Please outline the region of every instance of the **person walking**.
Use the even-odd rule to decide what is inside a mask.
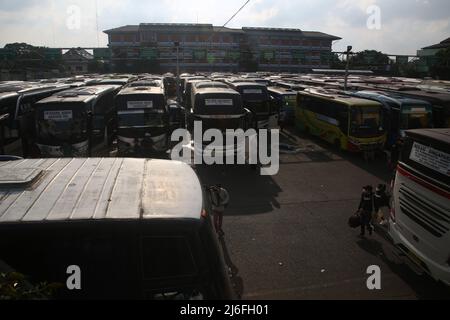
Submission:
[[[372,215],[373,209],[373,190],[372,186],[368,185],[363,188],[363,190],[359,207],[359,210],[361,222],[361,231],[360,236],[365,237],[366,227],[371,236],[373,231],[371,224]]]
[[[214,224],[216,231],[220,237],[224,237],[224,233],[222,228],[223,222],[223,217],[225,210],[229,203],[230,198],[228,191],[220,185],[212,186],[210,189],[212,208],[214,215]]]
[[[386,220],[385,220],[383,212],[382,213],[381,208],[386,207],[390,210],[391,209],[390,202],[390,198],[388,194],[387,193],[387,189],[386,185],[382,184],[379,184],[376,189],[374,196],[374,202],[373,200],[376,218],[376,222],[382,225],[386,224]]]

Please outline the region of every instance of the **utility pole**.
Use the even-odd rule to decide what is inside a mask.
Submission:
[[[345,75],[344,90],[347,91],[348,83],[349,64],[350,62],[349,57],[351,53],[352,47],[353,46],[349,46],[347,47],[346,56],[346,70]]]
[[[180,101],[180,77],[179,60],[179,42],[175,42],[174,44],[176,48],[177,54],[177,61],[176,65],[177,81],[177,100]]]

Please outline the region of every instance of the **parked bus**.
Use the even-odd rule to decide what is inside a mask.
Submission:
[[[383,113],[382,118],[383,128],[387,134],[387,139],[386,148],[388,149],[395,144],[398,139],[404,137],[405,131],[413,129],[429,128],[433,128],[433,110],[432,105],[425,101],[403,97],[403,96],[395,94],[377,91],[358,91],[350,94],[353,96],[361,98],[368,99],[380,102],[383,106]]]
[[[192,101],[193,100],[192,96],[193,88],[195,83],[208,81],[206,78],[202,77],[197,77],[193,78],[189,78],[185,80],[185,86],[183,92],[183,99],[184,107],[188,110],[192,109],[193,106]]]
[[[33,149],[36,135],[34,123],[35,111],[35,103],[40,100],[61,91],[69,88],[69,86],[60,84],[52,85],[46,85],[30,82],[23,82],[19,83],[9,83],[0,85],[0,114],[9,116],[3,122],[3,151],[7,154],[14,155],[18,155],[26,157],[36,156],[37,152]]]
[[[177,80],[174,76],[173,74],[165,74],[163,78],[164,85],[165,91],[166,96],[169,97],[173,98],[177,96]]]
[[[163,88],[159,87],[126,87],[119,92],[115,99],[117,115],[117,144],[119,155],[147,155],[155,152],[159,153],[167,151],[171,132],[168,106],[167,101]]]
[[[293,124],[295,121],[295,112],[297,105],[297,92],[292,90],[280,87],[269,87],[268,91],[272,101],[272,106],[273,104],[278,111],[279,109],[279,122],[282,124]]]
[[[273,129],[278,127],[278,119],[279,115],[278,110],[274,105],[272,107],[270,96],[266,85],[256,83],[242,82],[240,83],[235,83],[231,84],[232,88],[240,93],[243,101],[244,107],[248,109],[253,113],[254,119],[256,119],[257,125],[257,129]]]
[[[38,102],[36,106],[37,145],[42,156],[60,157],[65,156],[91,156],[94,146],[96,151],[111,145],[115,134],[115,122],[114,97],[122,86],[116,85],[99,85],[95,86],[76,88],[61,92]]]
[[[296,126],[303,131],[319,137],[334,145],[339,149],[354,152],[374,152],[383,148],[386,140],[386,135],[381,126],[381,120],[382,106],[379,102],[342,95],[333,91],[322,90],[314,88],[303,91],[298,93],[298,106],[296,114]]]
[[[394,183],[393,196],[394,201],[391,212],[389,231],[394,243],[408,258],[408,262],[414,262],[413,266],[428,273],[434,278],[450,286],[450,134],[450,129],[424,129],[407,131]]]
[[[203,79],[205,80],[194,80],[186,84],[188,89],[185,90],[190,90],[190,94],[186,94],[186,97],[190,97],[191,102],[188,104],[189,108],[193,108],[191,107],[195,105],[195,91],[199,89],[210,88],[219,88],[226,89],[231,87],[227,84],[222,82]]]
[[[17,272],[24,274],[35,282],[59,283],[63,285],[51,299],[132,299],[171,300],[215,300],[236,298],[229,276],[222,248],[211,221],[212,211],[208,191],[203,188],[193,169],[181,162],[162,160],[115,158],[53,158],[49,159],[21,160],[0,163],[0,245],[1,259]],[[81,290],[70,290],[65,283],[76,269],[80,272]]]
[[[407,97],[423,100],[429,102],[433,107],[433,128],[450,128],[450,93],[427,91],[423,91],[419,89],[410,90],[408,87],[403,89],[399,89],[397,93]]]
[[[254,119],[250,110],[244,108],[241,96],[238,92],[229,88],[196,88],[193,92],[195,98],[193,109],[188,111],[188,130],[194,135],[194,122],[201,122],[203,131],[202,136],[207,129],[215,129],[220,130],[223,134],[224,146],[219,150],[215,150],[216,155],[222,158],[236,156],[240,152],[244,152],[248,156],[246,148],[249,144],[249,140],[242,144],[237,141],[233,141],[233,145],[227,145],[226,130],[234,130],[241,129],[245,131],[255,127]],[[209,145],[203,145],[200,150],[196,144],[194,152],[203,155]],[[247,139],[256,139],[256,136],[252,136]]]

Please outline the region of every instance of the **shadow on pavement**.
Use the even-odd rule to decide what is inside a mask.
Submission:
[[[230,270],[232,284],[237,295],[238,299],[241,299],[243,295],[244,291],[244,285],[243,280],[239,275],[239,269],[234,264],[231,259],[227,246],[223,237],[219,238],[219,239],[222,249],[224,255],[225,261]]]
[[[392,252],[395,250],[391,243],[385,245],[373,238],[368,237],[360,240],[357,243],[360,248],[369,253],[379,258],[388,266],[391,271],[401,278],[404,282],[410,286],[417,295],[417,299],[430,300],[450,300],[450,289],[443,284],[437,282],[428,275],[426,274],[420,275],[411,270],[408,266],[400,261],[394,261],[393,255],[396,255]]]
[[[264,176],[260,175],[259,169],[253,170],[247,165],[216,165],[212,166],[198,165],[195,169],[203,185],[214,185],[221,184],[230,193],[230,204],[225,213],[225,217],[228,216],[251,215],[272,212],[274,208],[279,208],[280,206],[276,199],[282,190],[274,180],[269,176]]]
[[[389,183],[394,173],[388,168],[386,156],[381,152],[377,154],[375,160],[366,162],[361,154],[354,154],[341,150],[336,150],[335,147],[315,136],[305,134],[294,127],[290,127],[285,133],[291,141],[295,141],[297,138],[300,139],[309,140],[323,150],[319,151],[315,151],[309,152],[312,156],[311,160],[321,162],[326,161],[327,157],[332,162],[332,155],[337,156],[347,161],[382,180]],[[308,156],[308,152],[304,152],[302,153]]]

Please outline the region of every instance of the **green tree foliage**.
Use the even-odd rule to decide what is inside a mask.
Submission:
[[[439,51],[436,55],[436,62],[432,68],[431,69],[431,75],[436,78],[443,80],[450,80],[450,48],[446,48]]]
[[[339,59],[339,55],[334,53],[335,54],[332,54],[330,62],[330,68],[333,69],[345,69],[346,65],[345,61]]]
[[[389,56],[386,55],[381,52],[373,50],[367,50],[359,52],[357,54],[352,56],[351,59],[351,64],[354,66],[384,66],[390,64],[390,61]]]
[[[62,287],[62,284],[58,284],[54,283],[50,284],[46,283],[40,283],[36,285],[33,285],[29,283],[24,275],[16,272],[10,272],[8,273],[0,273],[0,300],[45,300],[50,298],[54,295],[56,291]]]

